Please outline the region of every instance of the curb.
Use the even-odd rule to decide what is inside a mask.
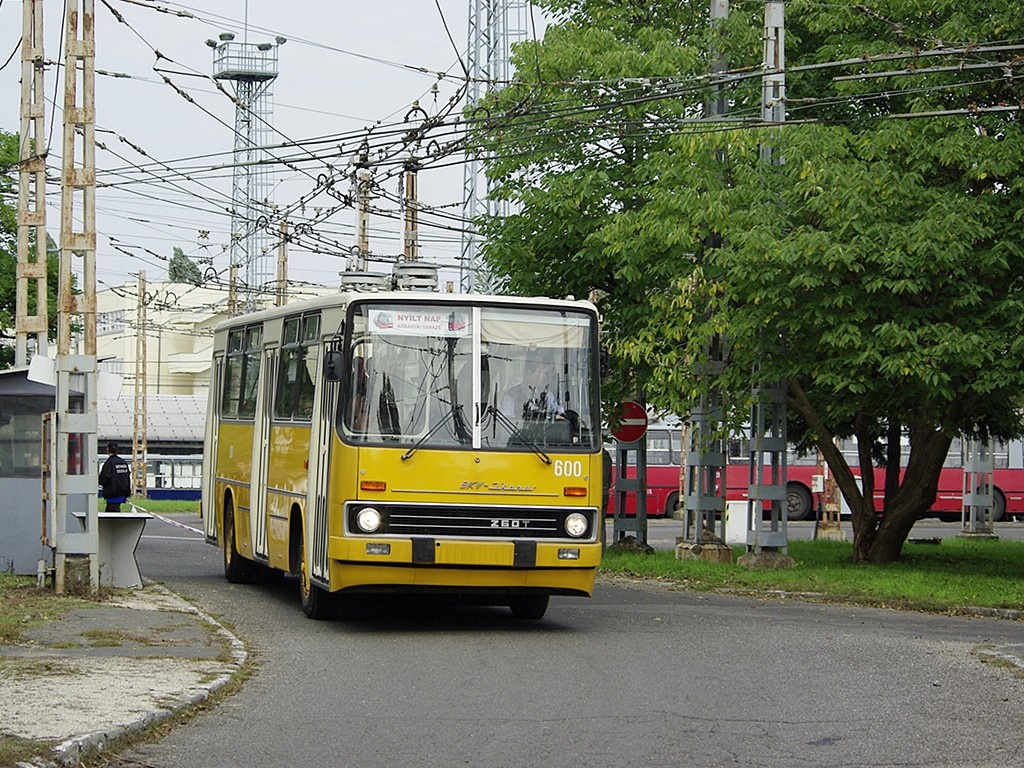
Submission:
[[[73,737],[52,748],[50,755],[16,763],[16,768],[65,768],[79,764],[84,759],[109,747],[125,737],[138,733],[153,725],[161,723],[186,710],[205,702],[216,692],[229,683],[236,672],[245,666],[249,659],[249,654],[243,642],[213,617],[162,585],[154,582],[145,584],[145,589],[159,593],[166,599],[176,604],[175,610],[192,614],[215,629],[217,634],[228,642],[232,659],[225,667],[224,672],[211,682],[200,686],[197,692],[166,702],[164,706],[146,714],[128,724],[111,729],[92,732]]]

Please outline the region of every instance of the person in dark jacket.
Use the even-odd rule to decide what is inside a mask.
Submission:
[[[118,445],[112,441],[107,447],[108,456],[101,469],[99,477],[99,483],[106,502],[105,512],[121,512],[120,506],[130,496],[132,483],[131,478],[131,471],[127,461],[118,455]]]

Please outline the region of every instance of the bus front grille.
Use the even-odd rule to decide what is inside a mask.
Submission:
[[[568,539],[565,529],[565,517],[574,512],[584,513],[588,520],[587,534],[573,541],[593,540],[595,510],[591,508],[501,507],[429,505],[378,504],[353,502],[346,505],[346,533],[358,535],[367,535],[358,529],[355,519],[360,509],[370,505],[382,513],[384,520],[383,528],[369,535],[386,535],[408,537],[438,537],[523,539]]]

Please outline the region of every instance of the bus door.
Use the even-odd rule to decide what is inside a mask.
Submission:
[[[202,514],[204,533],[207,541],[218,541],[217,523],[219,516],[216,495],[218,468],[217,463],[220,429],[219,425],[223,378],[224,354],[215,355],[211,368],[211,377],[207,408],[207,424],[203,460],[205,466],[202,475]]]
[[[256,408],[256,417],[251,468],[250,503],[251,507],[250,511],[252,530],[253,554],[263,558],[268,558],[267,525],[267,490],[271,417],[273,411],[272,402],[278,349],[271,347],[263,351],[262,373]]]
[[[315,480],[307,485],[309,489],[306,508],[305,533],[305,549],[310,559],[309,572],[316,579],[327,585],[329,576],[328,561],[328,496],[330,488],[330,470],[332,457],[333,425],[339,388],[338,380],[328,380],[323,374],[325,353],[332,352],[340,355],[342,347],[341,342],[332,341],[320,346],[314,380],[315,388],[314,408],[310,440],[309,473]]]

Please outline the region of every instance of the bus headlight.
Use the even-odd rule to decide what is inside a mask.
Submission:
[[[577,538],[582,536],[586,533],[588,526],[588,521],[585,515],[575,512],[567,516],[565,520],[564,526],[567,534],[571,537]]]
[[[381,526],[383,519],[381,513],[377,510],[371,507],[365,507],[359,511],[356,517],[356,523],[360,530],[366,533],[372,533],[378,530]]]

